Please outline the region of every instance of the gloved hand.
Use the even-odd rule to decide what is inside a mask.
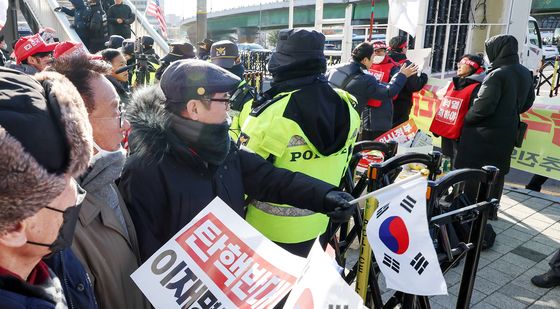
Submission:
[[[326,215],[329,216],[334,223],[343,223],[348,221],[352,216],[355,210],[356,204],[350,204],[349,201],[354,200],[353,196],[345,192],[337,191],[330,191],[325,195],[324,200],[324,207]]]
[[[62,11],[62,7],[57,7],[53,9],[55,10],[53,11],[57,12],[61,12]]]

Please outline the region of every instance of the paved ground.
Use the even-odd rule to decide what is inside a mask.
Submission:
[[[491,222],[497,234],[496,243],[491,249],[482,252],[471,304],[472,309],[493,308],[505,308],[509,309],[526,308],[560,308],[560,287],[549,289],[537,288],[530,283],[530,278],[535,275],[543,273],[548,269],[548,260],[560,246],[560,197],[556,197],[523,189],[508,187],[501,201],[501,207],[498,221]],[[451,270],[445,277],[448,285],[449,296],[430,297],[432,308],[455,308],[457,296],[460,284],[461,274],[463,267],[461,266]],[[387,291],[383,298],[389,297],[393,292]],[[384,289],[384,282],[380,284]]]

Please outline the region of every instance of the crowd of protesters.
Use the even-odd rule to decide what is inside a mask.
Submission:
[[[328,70],[323,52],[325,38],[321,33],[300,29],[282,30],[275,52],[271,56],[268,67],[273,79],[270,89],[257,96],[244,79],[237,46],[233,42],[205,40],[194,46],[187,42],[172,44],[169,53],[161,58],[154,52],[152,37],[141,37],[142,53],[139,57],[129,30],[135,15],[119,0],[113,2],[72,0],[73,8],[56,9],[74,17],[74,27],[85,43],[52,41],[44,32],[18,39],[11,55],[2,53],[0,115],[0,307],[83,308],[151,308],[129,275],[217,196],[264,235],[293,254],[306,256],[315,237],[325,234],[328,220],[345,223],[353,214],[352,196],[338,189],[356,140],[372,140],[408,120],[412,105],[412,94],[427,84],[427,75],[406,59],[407,37],[393,37],[386,46],[385,42],[363,42],[353,50],[351,61]],[[463,55],[444,98],[463,101],[453,124],[436,117],[430,131],[443,138],[443,150],[457,168],[493,165],[500,168],[500,179],[493,196],[499,198],[513,147],[519,114],[530,108],[535,97],[530,76],[517,57],[517,40],[504,34],[486,42],[487,64],[480,55]],[[539,286],[560,285],[559,259],[558,254],[549,271],[532,282]],[[108,31],[99,36],[91,35],[91,16],[102,12],[102,29],[109,23]],[[151,75],[140,82],[140,73]]]

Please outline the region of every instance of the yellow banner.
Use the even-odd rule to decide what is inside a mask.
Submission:
[[[511,158],[511,166],[514,168],[560,180],[560,98],[553,98],[538,96],[530,110],[521,115],[521,119],[528,124],[528,128],[522,148],[514,148]],[[411,115],[419,129],[432,135],[429,128],[450,81],[430,78],[428,82],[422,90],[414,94]],[[440,138],[434,138],[434,145],[440,146]]]

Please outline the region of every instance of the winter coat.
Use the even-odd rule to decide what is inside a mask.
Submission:
[[[61,283],[52,270],[45,265],[45,269],[49,272],[50,276],[45,282],[40,285],[33,285],[23,281],[18,278],[11,276],[0,276],[0,308],[7,309],[44,309],[67,308],[72,308],[64,306],[66,301],[63,294]]]
[[[98,308],[94,294],[92,283],[83,265],[72,250],[73,249],[67,248],[55,254],[44,260],[57,277],[60,279],[66,300],[67,305],[69,309],[94,309]]]
[[[428,77],[426,73],[421,73],[420,76],[414,75],[408,77],[405,85],[397,96],[393,101],[394,110],[393,115],[393,127],[397,126],[402,123],[408,120],[413,104],[412,99],[413,93],[421,90],[428,81]],[[405,54],[393,51],[389,51],[388,56],[398,63],[409,65],[411,62],[407,60]]]
[[[88,22],[97,14],[102,16],[102,26],[100,30],[94,31],[92,29],[88,29],[88,37],[89,43],[88,48],[91,53],[95,53],[106,48],[105,43],[107,40],[107,16],[100,3],[99,2],[90,6],[89,10],[89,14],[87,18]]]
[[[134,309],[151,308],[147,300],[129,276],[139,267],[138,246],[136,231],[124,202],[119,196],[120,207],[126,224],[126,230],[120,222],[115,212],[98,192],[89,188],[87,183],[82,182],[83,188],[88,191],[79,215],[79,220],[76,227],[73,249],[89,274],[92,281],[99,308],[111,308]],[[118,192],[116,185],[111,184],[114,190]]]
[[[109,29],[109,36],[114,35],[120,35],[126,39],[131,38],[131,30],[130,26],[135,20],[135,16],[131,8],[127,5],[123,3],[121,4],[115,4],[110,7],[107,12],[107,17]],[[117,19],[123,19],[123,23],[118,24]]]
[[[530,71],[520,64],[517,52],[517,42],[512,36],[502,35],[490,39],[486,44],[486,50],[491,66],[478,92],[478,96],[473,105],[466,114],[459,144],[455,168],[480,168],[486,165],[492,165],[498,167],[503,175],[508,174],[510,167],[510,157],[514,146],[516,134],[519,122],[519,115],[531,107],[535,98],[532,75]]]
[[[64,7],[61,8],[61,11],[70,16],[74,16],[73,27],[83,43],[87,46],[88,42],[87,41],[88,37],[87,33],[88,29],[87,23],[89,14],[89,7],[85,5],[83,0],[70,0],[74,7],[71,9]]]
[[[131,123],[131,133],[129,137],[129,145],[132,153],[125,165],[119,186],[137,230],[141,257],[143,262],[196,216],[205,206],[217,196],[223,200],[238,214],[243,217],[245,213],[245,194],[262,201],[284,204],[288,204],[318,212],[323,212],[323,200],[326,193],[335,187],[302,174],[276,168],[270,163],[259,156],[244,149],[238,149],[233,142],[225,162],[218,166],[208,164],[183,142],[178,137],[170,127],[169,113],[163,106],[163,95],[152,87],[139,91],[128,110],[128,118]]]
[[[356,76],[343,88],[356,97],[358,104],[357,110],[362,116],[362,129],[372,131],[386,131],[392,128],[392,123],[393,109],[392,98],[400,92],[407,80],[405,75],[401,73],[396,73],[388,84],[382,83],[376,80],[377,79],[367,72],[367,68],[359,62],[351,61],[351,62],[337,66],[329,71],[326,75],[330,84],[340,88],[345,79],[349,76]],[[375,99],[381,101],[381,106],[370,109],[366,109],[368,99]]]
[[[22,64],[24,63],[18,64],[17,65],[15,61],[9,61],[6,65],[7,68],[13,69],[29,75],[33,75],[40,72],[34,67],[28,64]]]

